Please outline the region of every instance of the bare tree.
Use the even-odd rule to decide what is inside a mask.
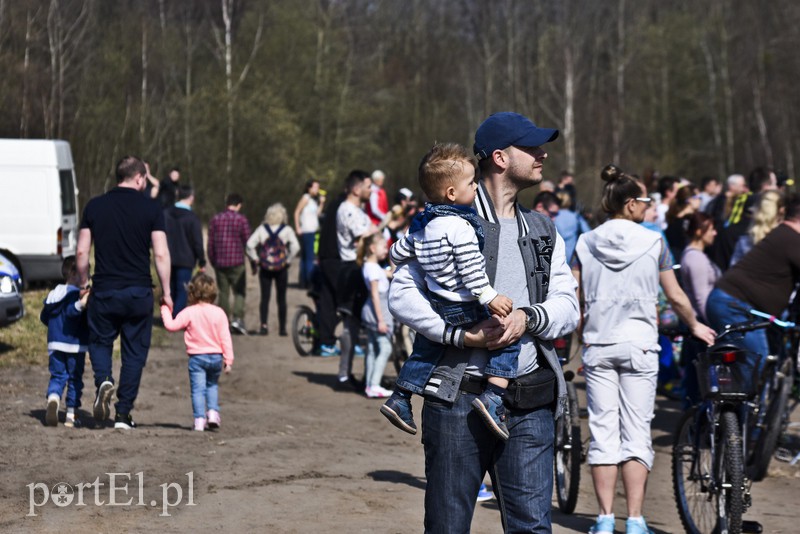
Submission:
[[[259,20],[249,58],[248,58],[235,81],[233,74],[233,19],[236,0],[221,0],[223,26],[222,30],[212,22],[214,36],[217,43],[217,56],[223,58],[225,72],[226,88],[227,128],[226,172],[225,187],[225,193],[229,193],[233,162],[233,144],[235,124],[234,115],[234,109],[239,89],[247,76],[261,41],[264,18],[262,12],[259,16]]]

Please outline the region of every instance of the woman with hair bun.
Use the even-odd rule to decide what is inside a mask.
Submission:
[[[654,409],[658,368],[658,330],[656,305],[660,284],[677,314],[689,327],[693,334],[708,344],[713,343],[715,335],[710,328],[698,321],[688,299],[675,278],[668,246],[661,235],[640,225],[651,201],[643,184],[614,165],[607,165],[600,174],[605,183],[601,207],[611,218],[597,228],[579,237],[573,262],[573,272],[579,282],[583,305],[582,342],[591,438],[588,456],[600,513],[590,533],[614,532],[613,502],[618,473],[621,469],[627,504],[626,533],[650,533],[642,514],[646,483],[654,458],[650,427]]]

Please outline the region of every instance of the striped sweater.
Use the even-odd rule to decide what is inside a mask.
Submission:
[[[479,247],[475,231],[469,222],[457,216],[441,216],[433,219],[422,229],[406,236],[393,245],[390,252],[391,260],[397,265],[416,259],[426,273],[425,282],[431,292],[448,301],[457,302],[465,302],[477,300],[483,305],[487,304],[497,296],[497,291],[490,285],[486,270],[485,259]]]

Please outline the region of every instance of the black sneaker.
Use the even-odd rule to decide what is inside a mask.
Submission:
[[[135,429],[137,425],[133,420],[130,414],[125,414],[117,413],[115,416],[115,423],[114,428],[128,430]]]
[[[243,335],[249,335],[243,323],[240,319],[235,318],[230,324],[230,328],[233,333],[237,333]]]
[[[115,387],[112,381],[106,378],[101,384],[97,390],[96,397],[93,406],[93,415],[96,421],[105,421],[110,415],[110,402],[114,392]]]

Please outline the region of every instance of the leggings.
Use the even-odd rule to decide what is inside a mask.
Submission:
[[[261,292],[260,309],[260,318],[261,324],[268,324],[268,318],[269,306],[271,295],[272,281],[275,280],[278,308],[279,328],[281,332],[286,330],[287,305],[286,298],[288,280],[288,268],[278,271],[268,271],[261,268],[259,272],[259,279]]]

